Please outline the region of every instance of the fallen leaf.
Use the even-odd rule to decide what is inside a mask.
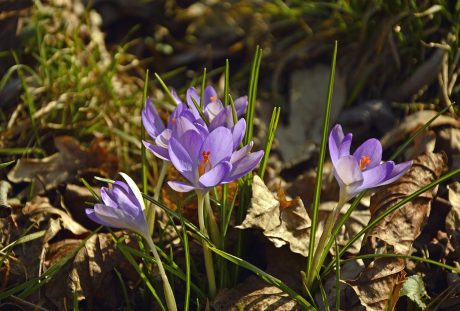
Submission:
[[[447,186],[448,192],[448,199],[452,206],[449,212],[446,217],[445,224],[446,233],[447,233],[453,246],[456,258],[460,259],[460,182],[455,182]]]
[[[302,310],[298,304],[285,293],[276,287],[268,285],[257,277],[251,276],[245,281],[234,288],[220,290],[213,303],[213,308],[217,311],[225,311],[229,310],[234,311],[240,310],[255,311],[262,310],[287,311]]]
[[[428,215],[435,190],[429,190],[386,217],[377,225],[366,233],[361,253],[366,254],[373,254],[388,253],[406,255],[410,255],[413,242],[420,233],[421,227]],[[364,307],[370,311],[393,309],[398,299],[400,290],[405,278],[405,261],[399,258],[392,258],[383,257],[370,261],[365,261],[366,266],[356,280],[345,281],[353,288]],[[412,167],[405,175],[396,182],[379,190],[371,199],[370,211],[373,218],[398,202],[403,198],[438,178],[446,167],[447,161],[445,154],[429,153],[416,158]]]
[[[119,281],[114,272],[116,267],[123,276],[130,275],[132,269],[122,253],[118,250],[110,233],[98,233],[90,237],[78,251],[74,257],[66,263],[56,275],[45,286],[45,295],[58,310],[65,310],[66,305],[76,300],[80,303],[84,301],[88,309],[101,310],[114,310],[123,307],[124,301],[121,288]],[[79,239],[65,239],[49,245],[46,250],[46,254],[44,265],[45,271],[58,261],[80,246],[83,241]],[[129,236],[124,241],[125,244],[135,244],[136,240]],[[124,233],[116,233],[117,237]]]
[[[412,301],[416,303],[419,308],[423,310],[427,307],[425,302],[427,298],[429,298],[428,294],[425,288],[425,285],[423,279],[420,275],[414,275],[407,277],[406,281],[405,281],[401,290],[401,296],[405,296]]]
[[[404,140],[404,138],[413,133],[424,125],[438,113],[437,111],[429,110],[422,110],[414,113],[408,116],[397,126],[392,130],[386,133],[386,134],[381,140],[382,145],[385,149],[392,145]],[[460,120],[448,116],[440,115],[430,124],[429,128],[440,127],[438,126],[449,125],[456,128],[460,128]]]
[[[107,153],[97,142],[87,149],[82,147],[78,141],[72,137],[68,136],[60,136],[55,138],[54,142],[58,152],[50,156],[40,159],[19,159],[14,167],[7,175],[9,180],[15,183],[24,182],[34,182],[34,192],[31,194],[34,195],[53,188],[60,184],[71,180],[75,180],[79,170],[88,170],[91,168],[104,168],[105,171],[112,172],[116,169],[116,161],[111,157]]]
[[[258,228],[263,230],[263,234],[277,247],[281,247],[285,245],[289,245],[291,251],[300,254],[304,256],[308,256],[308,246],[310,237],[311,225],[311,221],[301,199],[288,200],[281,189],[277,194],[272,193],[263,182],[261,178],[255,175],[252,186],[253,196],[251,200],[251,205],[243,222],[238,228],[242,229],[251,228]],[[339,245],[343,245],[347,243],[349,239],[362,229],[369,221],[370,215],[368,210],[356,210],[351,215],[344,227],[343,226],[337,238]],[[319,219],[317,231],[316,242],[318,242],[323,229],[324,223],[329,213],[331,213],[337,202],[326,202],[319,205]],[[349,250],[352,253],[357,253],[359,249],[360,240],[355,242]],[[346,204],[341,213],[345,213],[350,205]]]
[[[27,202],[23,209],[22,208],[22,213],[30,218],[35,218],[39,222],[46,214],[50,214],[59,216],[59,221],[65,229],[67,229],[76,235],[82,235],[88,233],[89,231],[78,223],[74,221],[72,217],[64,211],[54,207],[49,203],[49,199],[45,197],[36,196],[31,202]]]
[[[268,237],[270,241],[274,243],[276,247],[280,247],[284,245],[289,244],[291,251],[298,253],[304,256],[308,256],[308,245],[304,245],[309,238],[311,221],[301,200],[298,198],[287,204],[285,197],[283,204],[289,208],[281,208],[280,202],[277,198],[266,186],[261,178],[255,175],[252,186],[253,196],[251,200],[251,206],[247,213],[246,217],[242,224],[236,227],[241,229],[252,228],[259,228],[263,230],[263,234]]]

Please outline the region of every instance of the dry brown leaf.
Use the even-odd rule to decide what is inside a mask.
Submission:
[[[74,221],[72,217],[64,211],[54,207],[50,204],[48,198],[44,197],[36,196],[31,202],[27,202],[23,209],[22,208],[22,213],[27,216],[31,219],[35,219],[36,222],[40,222],[47,214],[51,214],[59,216],[59,222],[62,226],[70,231],[76,235],[82,235],[90,232],[75,221]]]
[[[122,253],[117,249],[111,234],[107,233],[99,233],[90,237],[78,251],[74,258],[68,261],[62,269],[45,286],[45,295],[58,310],[65,310],[65,305],[71,304],[76,298],[78,302],[84,301],[89,310],[114,310],[123,306],[123,296],[119,285],[119,281],[114,272],[115,267],[125,276],[127,272],[132,273],[131,268]],[[59,241],[48,246],[44,263],[45,271],[55,263],[80,246],[83,241],[78,239],[68,239]],[[125,244],[133,244],[136,240],[129,236],[124,241]],[[124,233],[117,233],[118,236]]]
[[[423,111],[419,111],[412,114],[407,117],[396,127],[392,130],[387,133],[381,140],[383,148],[386,148],[403,140],[406,136],[411,134],[424,125],[438,113],[437,111],[429,110],[425,110]],[[460,128],[460,120],[447,116],[441,115],[430,124],[429,128],[438,127],[444,125],[449,125],[453,127]]]
[[[216,298],[214,299],[213,306],[216,311],[235,311],[240,310],[255,311],[262,310],[287,311],[302,310],[299,305],[286,294],[276,287],[268,285],[257,277],[251,276],[245,282],[234,288],[220,290]]]
[[[413,241],[420,233],[421,227],[429,213],[434,190],[430,190],[415,198],[404,206],[386,217],[376,226],[365,235],[361,252],[365,254],[380,253],[391,253],[405,255],[410,255]],[[356,280],[346,282],[351,285],[366,310],[382,310],[393,309],[398,299],[400,290],[405,277],[405,261],[397,258],[378,258],[366,263],[366,266]],[[438,178],[446,167],[447,161],[445,154],[429,153],[416,158],[412,167],[401,179],[377,192],[371,199],[370,210],[373,218],[408,195]]]
[[[242,229],[251,228],[259,228],[263,230],[263,233],[277,248],[288,244],[292,252],[300,254],[304,256],[308,256],[308,247],[310,235],[311,221],[308,215],[301,199],[297,198],[293,200],[286,199],[283,191],[279,190],[277,194],[272,193],[258,176],[254,176],[253,184],[252,188],[253,192],[253,196],[251,200],[251,205],[243,222],[238,228]],[[370,218],[370,213],[367,210],[363,211],[354,211],[349,219],[338,235],[338,241],[339,245],[343,245],[366,225]],[[324,222],[328,215],[333,209],[338,202],[325,202],[320,205],[319,210],[320,212],[316,240],[318,242],[323,229]],[[360,240],[353,244],[349,251],[354,254],[359,251]],[[348,203],[343,210],[344,214],[350,205]]]
[[[447,186],[448,190],[448,199],[452,206],[451,209],[446,217],[445,226],[446,232],[449,236],[455,252],[457,258],[460,258],[460,182],[455,182]]]
[[[79,170],[103,167],[108,171],[112,172],[116,165],[114,159],[108,155],[104,148],[97,144],[97,142],[87,149],[82,147],[78,141],[72,137],[68,136],[60,136],[55,138],[54,142],[58,152],[48,157],[40,159],[19,159],[14,167],[8,174],[8,179],[14,183],[35,181],[34,194],[36,194],[54,188],[58,185],[67,181],[75,179]]]
[[[255,175],[252,186],[253,196],[251,200],[251,206],[247,213],[246,217],[242,224],[236,228],[242,229],[251,228],[259,228],[263,230],[263,234],[278,247],[289,244],[291,251],[307,256],[308,254],[307,244],[310,228],[311,221],[301,200],[298,198],[288,203],[284,196],[283,205],[289,207],[281,208],[280,202],[277,198],[266,186],[261,178]]]

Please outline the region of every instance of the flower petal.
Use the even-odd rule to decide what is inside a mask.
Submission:
[[[224,182],[230,182],[239,178],[245,175],[249,172],[253,170],[259,163],[264,155],[264,151],[261,150],[256,152],[248,154],[232,165],[232,170],[228,176],[224,180]]]
[[[245,119],[240,119],[237,123],[233,128],[232,131],[233,145],[233,149],[236,150],[242,141],[244,137],[246,129],[246,123]]]
[[[391,173],[394,168],[394,162],[390,161],[381,164],[371,169],[363,171],[363,182],[357,189],[358,192],[361,192],[367,189],[373,188],[382,185],[382,182],[384,182],[387,176]]]
[[[196,188],[188,183],[180,181],[167,181],[168,185],[175,191],[180,192],[188,192],[195,189]]]
[[[358,162],[359,163],[365,157],[367,157],[369,161],[365,167],[365,170],[369,170],[379,165],[382,159],[382,146],[379,140],[375,139],[376,138],[371,138],[366,141],[357,148],[353,155]]]
[[[247,108],[248,104],[248,98],[247,96],[244,96],[237,98],[234,103],[237,117],[239,118],[243,115]]]
[[[209,128],[211,131],[220,126],[231,128],[234,126],[233,119],[232,110],[230,106],[225,107],[227,108],[221,110],[215,117],[211,118],[210,119],[208,115],[208,120],[212,120],[209,125]]]
[[[163,148],[167,148],[169,143],[169,141],[172,135],[172,130],[170,129],[166,129],[160,133],[155,139],[155,141],[156,145]]]
[[[386,176],[386,180],[379,184],[382,185],[386,185],[391,183],[395,181],[404,175],[411,167],[413,163],[413,161],[408,161],[395,165],[394,167],[390,174]]]
[[[113,195],[112,190],[109,189],[105,187],[101,187],[100,192],[102,200],[106,206],[116,207],[117,205],[116,198],[113,197]]]
[[[194,102],[193,101],[194,99],[197,104],[201,103],[200,102],[200,98],[197,91],[194,87],[189,87],[186,93],[186,101],[189,108],[195,117],[195,119],[197,119],[201,118],[201,117],[198,111],[195,106]]]
[[[210,188],[215,186],[221,183],[224,178],[228,175],[232,168],[232,166],[230,162],[224,161],[215,166],[210,170],[204,174],[199,178],[199,181],[202,186],[206,188]]]
[[[231,132],[228,128],[223,127],[219,127],[212,131],[205,139],[201,149],[200,154],[205,151],[210,153],[209,157],[210,163],[213,167],[220,163],[222,161],[228,161],[232,155],[233,149],[233,140]]]
[[[142,122],[148,134],[154,139],[165,129],[163,122],[160,117],[153,104],[149,97],[148,97],[146,101],[145,106],[142,111],[141,115],[142,117]]]
[[[209,85],[204,89],[204,93],[203,104],[204,108],[206,109],[208,105],[209,104],[218,100],[217,92],[215,90],[211,85]]]
[[[345,136],[344,136],[342,128],[340,124],[336,124],[332,129],[330,133],[328,142],[329,146],[329,151],[331,159],[334,165],[336,165],[336,163],[340,157],[341,151],[340,153],[340,148],[344,139]]]
[[[204,137],[199,133],[194,130],[190,130],[186,132],[178,139],[178,140],[187,152],[191,159],[195,168],[198,166],[199,158],[199,153],[204,140]]]
[[[169,153],[167,148],[160,147],[149,143],[145,141],[142,141],[145,147],[149,150],[156,156],[164,160],[169,161],[170,161]]]
[[[230,159],[230,161],[232,164],[236,162],[248,154],[251,150],[253,146],[253,141],[251,141],[251,142],[244,146],[240,149],[234,152],[233,153]]]
[[[193,167],[193,163],[187,151],[179,142],[178,140],[172,137],[170,141],[168,150],[171,162],[180,173],[192,183],[194,179]]]
[[[362,172],[359,167],[358,163],[354,157],[350,155],[346,156],[340,157],[334,166],[334,173],[341,187],[344,185],[350,187],[355,185],[363,181],[363,176]]]
[[[100,219],[97,215],[94,209],[86,208],[85,211],[86,214],[92,221],[97,223],[97,224],[109,227],[113,226],[112,225]]]
[[[137,202],[140,206],[142,211],[145,210],[144,200],[142,195],[137,185],[131,178],[131,177],[126,174],[122,172],[118,173],[121,175],[128,185],[131,191],[134,195],[138,202]]]
[[[176,120],[174,127],[173,125],[172,136],[173,136],[177,138],[180,137],[186,132],[190,130],[194,130],[198,132],[198,130],[194,124],[188,119],[182,116],[177,119]]]

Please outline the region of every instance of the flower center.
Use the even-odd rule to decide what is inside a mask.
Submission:
[[[371,161],[369,157],[365,155],[363,155],[360,160],[359,162],[359,166],[361,170],[367,169],[366,168],[366,166],[371,163]]]
[[[202,154],[202,160],[199,162],[198,169],[199,176],[201,176],[205,173],[207,168],[211,169],[212,167],[212,166],[209,159],[210,153],[210,151],[203,151]]]
[[[210,96],[210,98],[209,98],[211,102],[214,102],[216,100],[216,96]]]
[[[176,123],[176,118],[172,118],[171,121],[172,125],[175,125]]]

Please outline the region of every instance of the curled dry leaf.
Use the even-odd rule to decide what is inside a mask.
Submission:
[[[104,148],[97,144],[97,142],[87,149],[82,147],[77,140],[69,136],[60,136],[55,138],[54,142],[58,152],[48,157],[40,159],[19,159],[14,167],[8,174],[8,179],[14,183],[25,182],[35,182],[34,194],[40,193],[46,190],[54,188],[61,183],[75,179],[79,171],[83,169],[87,170],[91,168],[101,168],[103,175],[113,172],[116,167],[116,160],[108,155]]]
[[[44,197],[36,196],[31,202],[27,202],[22,211],[23,214],[31,219],[35,219],[38,223],[46,214],[51,214],[59,216],[59,221],[65,229],[67,229],[76,235],[82,235],[88,233],[88,230],[83,227],[78,223],[68,214],[64,211],[60,209],[53,207],[50,203],[48,198]]]
[[[253,195],[250,206],[245,219],[241,225],[237,227],[241,229],[252,228],[259,228],[263,230],[263,233],[277,248],[288,244],[292,252],[300,254],[304,256],[308,256],[308,246],[310,237],[311,221],[301,199],[288,200],[281,188],[276,195],[269,190],[260,177],[254,176],[252,187]],[[345,225],[341,230],[337,238],[339,245],[343,245],[366,225],[370,218],[369,210],[363,211],[354,211]],[[320,213],[316,241],[319,241],[325,219],[337,204],[336,202],[325,202],[319,206]],[[353,244],[349,251],[354,254],[359,251],[360,240]],[[343,210],[344,214],[349,204],[348,203]]]
[[[430,190],[422,194],[385,218],[365,235],[361,254],[387,253],[405,255],[410,255],[413,241],[420,233],[421,227],[429,213],[434,191]],[[381,257],[368,262],[356,280],[347,280],[347,284],[351,285],[366,310],[393,310],[398,299],[400,290],[405,278],[405,264],[404,259]],[[394,205],[406,196],[410,194],[438,178],[446,166],[447,160],[444,154],[429,153],[416,158],[412,167],[400,180],[380,190],[372,197],[370,207],[372,218],[376,217],[382,212]]]
[[[66,305],[71,304],[75,299],[79,302],[84,301],[88,309],[99,310],[114,310],[122,307],[124,302],[119,281],[114,272],[114,267],[125,277],[131,274],[132,270],[124,256],[117,248],[111,234],[107,233],[99,233],[92,236],[85,242],[79,239],[67,239],[51,244],[47,248],[44,265],[45,271],[71,252],[80,247],[75,256],[66,263],[57,274],[45,286],[45,295],[58,310],[65,310]],[[129,244],[134,244],[136,239],[129,235],[122,243]],[[117,237],[124,233],[116,233]]]
[[[311,221],[300,198],[290,201],[286,200],[284,194],[278,199],[266,186],[261,178],[255,175],[253,181],[252,187],[253,195],[250,208],[243,223],[236,228],[244,229],[249,228],[259,228],[263,230],[263,234],[268,237],[270,241],[274,243],[276,247],[280,247],[284,245],[289,244],[291,251],[307,256],[308,254],[308,243]]]
[[[447,186],[448,190],[448,199],[452,206],[451,209],[446,217],[445,226],[446,232],[448,235],[452,244],[457,260],[460,259],[460,182],[455,182]]]
[[[399,142],[404,140],[406,136],[411,134],[428,122],[431,119],[437,115],[438,111],[428,110],[419,111],[412,114],[407,117],[396,127],[392,130],[387,133],[381,140],[383,148],[386,148]],[[460,120],[448,116],[440,115],[430,124],[429,128],[440,127],[438,126],[449,125],[453,127],[460,128]]]
[[[218,311],[231,310],[231,311],[242,310],[254,311],[261,310],[286,311],[302,310],[299,305],[286,294],[276,287],[268,285],[257,277],[251,276],[236,288],[220,290],[217,296],[214,300],[213,305],[214,309]]]

